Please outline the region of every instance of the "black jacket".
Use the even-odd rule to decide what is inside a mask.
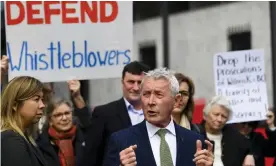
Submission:
[[[48,128],[44,128],[43,132],[42,133],[38,138],[37,143],[46,161],[48,166],[61,166],[58,154],[58,147],[55,145],[51,144],[50,138],[48,132]],[[73,142],[74,154],[75,154],[76,166],[81,166],[82,158],[82,157],[84,154],[85,147],[85,143],[84,136],[81,130],[77,127],[76,136]]]
[[[85,137],[85,133],[86,129],[89,125],[87,119],[89,119],[89,110],[87,107],[83,107],[85,108],[79,110],[75,109],[74,114],[77,116],[78,120],[77,122],[73,122],[76,124],[77,128],[76,132],[76,136],[73,142],[74,154],[75,154],[76,166],[82,166],[83,158],[85,151],[86,146]],[[50,137],[48,133],[49,126],[46,125],[43,130],[43,131],[38,137],[36,141],[37,141],[38,146],[47,162],[47,166],[60,166],[60,163],[58,155],[58,147],[55,145],[51,144]]]
[[[42,154],[38,149],[38,148],[31,144],[30,142],[20,135],[11,130],[9,130],[1,132],[1,166],[46,166],[46,162]]]
[[[272,166],[276,166],[276,130],[274,131],[269,130],[271,129],[266,128],[266,132],[268,139],[268,144],[269,148],[268,150],[269,156],[274,157],[274,165]]]
[[[222,148],[222,161],[224,165],[225,166],[242,166],[244,159],[250,152],[250,142],[242,135],[230,125],[225,125],[225,126],[222,130],[222,140],[221,144]],[[205,127],[204,128],[205,122],[204,122],[199,126],[201,132],[200,132],[205,138],[205,139],[209,140],[206,134]],[[215,146],[214,141],[210,140],[213,144],[215,148]]]
[[[255,165],[258,166],[265,166],[265,161],[264,159],[266,155],[267,157],[267,141],[263,136],[261,133],[253,132],[252,132],[247,136],[246,137],[251,143],[250,153],[253,154],[255,161]]]
[[[101,166],[103,162],[105,152],[107,147],[108,141],[112,133],[132,126],[131,122],[126,106],[125,102],[123,98],[120,99],[107,104],[95,107],[94,111],[92,115],[91,125],[87,134],[87,150],[85,154],[84,165],[82,166]]]

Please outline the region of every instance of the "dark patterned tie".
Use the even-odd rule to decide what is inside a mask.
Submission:
[[[161,139],[160,144],[160,160],[161,166],[173,166],[173,163],[170,150],[168,144],[165,139],[165,136],[167,132],[167,129],[159,129],[157,132],[157,133]]]

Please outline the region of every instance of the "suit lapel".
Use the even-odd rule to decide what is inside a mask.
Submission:
[[[193,144],[195,145],[191,145],[191,142],[187,139],[188,135],[182,135],[184,134],[179,130],[181,130],[180,125],[179,127],[176,123],[174,124],[175,126],[176,133],[177,149],[176,166],[183,166],[183,162],[186,166],[194,165],[193,166],[195,165],[190,157],[193,149],[192,149],[189,147],[196,146],[196,143]],[[184,137],[186,136],[186,138]]]
[[[147,132],[145,120],[142,123],[138,124],[136,129],[137,129],[135,133],[136,135],[137,142],[139,143],[137,146],[137,158],[139,154],[140,157],[141,155],[141,159],[140,160],[138,159],[140,161],[139,165],[143,165],[156,166],[155,158],[154,157],[151,146],[150,141],[148,136],[148,132]]]
[[[45,166],[46,165],[43,155],[39,149],[37,148],[39,147],[36,147],[30,143],[28,143],[29,148],[30,148],[33,153],[37,158],[38,160],[41,164],[41,165]]]
[[[118,100],[117,109],[117,114],[121,120],[125,128],[132,126],[131,121],[129,116],[128,111],[126,107],[126,105],[124,99],[125,98],[120,98],[122,99]]]

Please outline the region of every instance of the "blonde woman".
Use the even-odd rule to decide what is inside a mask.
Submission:
[[[1,104],[1,121],[0,125],[1,131],[1,166],[46,166],[43,156],[36,146],[34,139],[33,139],[29,130],[31,128],[37,123],[43,114],[43,110],[45,106],[43,102],[43,97],[45,94],[45,90],[43,84],[38,80],[32,77],[26,76],[20,76],[22,77],[17,77],[10,81],[2,93]]]

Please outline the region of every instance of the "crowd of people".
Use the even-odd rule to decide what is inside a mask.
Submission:
[[[182,73],[177,73],[165,68],[161,68],[150,70],[149,66],[137,61],[133,61],[124,67],[121,80],[123,96],[119,99],[100,106],[96,106],[91,115],[91,109],[84,100],[80,91],[81,85],[78,80],[72,80],[67,82],[71,97],[70,101],[55,95],[53,90],[37,79],[29,76],[23,76],[15,77],[5,85],[1,85],[1,166],[8,166],[126,166],[180,166],[184,165],[191,166],[265,166],[264,157],[276,157],[276,126],[275,109],[272,108],[268,110],[265,126],[267,138],[255,131],[260,122],[250,122],[235,124],[226,124],[234,113],[228,101],[222,96],[213,96],[203,109],[203,120],[201,124],[192,124],[194,107],[195,103],[193,98],[196,88],[191,78]],[[9,62],[6,56],[1,57],[1,77],[7,72]],[[43,122],[42,126],[38,127],[38,122]]]

